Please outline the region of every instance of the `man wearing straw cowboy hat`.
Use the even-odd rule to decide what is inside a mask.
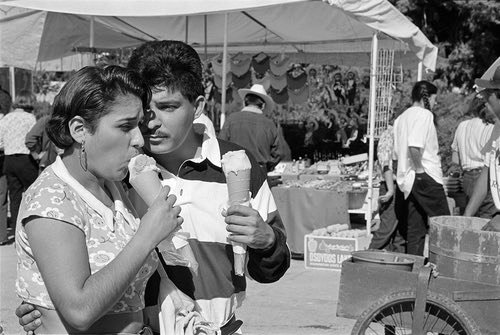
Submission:
[[[240,89],[238,92],[243,101],[245,107],[239,112],[230,114],[223,126],[218,138],[235,143],[249,150],[254,156],[259,164],[266,172],[272,170],[281,159],[279,134],[276,126],[272,120],[265,116],[270,114],[275,106],[273,100],[266,92],[263,85],[255,84],[249,89]]]
[[[496,115],[497,119],[490,138],[481,151],[485,156],[484,166],[478,179],[473,193],[464,213],[464,216],[473,216],[486,196],[488,184],[490,180],[489,186],[491,189],[492,196],[498,211],[494,217],[482,230],[500,231],[500,168],[498,162],[500,143],[500,66],[498,66],[490,79],[482,78],[475,81],[479,91],[478,95],[486,101],[486,105],[489,110]]]

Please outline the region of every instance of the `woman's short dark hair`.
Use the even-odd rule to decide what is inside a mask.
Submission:
[[[13,104],[12,105],[13,108],[18,109],[22,109],[26,111],[26,112],[30,112],[34,109],[34,105],[36,101],[36,97],[33,95],[31,91],[27,90],[21,90],[16,96],[16,97]]]
[[[74,142],[69,129],[69,121],[76,116],[82,117],[89,132],[94,133],[101,118],[110,112],[110,107],[119,95],[131,94],[140,98],[144,109],[148,108],[151,98],[151,91],[137,72],[118,66],[110,66],[102,68],[88,66],[83,68],[74,74],[63,87],[54,100],[53,111],[46,127],[47,133],[56,146],[65,149],[71,147]]]
[[[437,87],[431,83],[427,81],[418,81],[414,86],[412,90],[411,96],[412,98],[412,102],[416,102],[422,100],[423,100],[424,103],[424,107],[429,110],[431,110],[431,108],[428,99],[431,95],[436,94],[437,94]]]

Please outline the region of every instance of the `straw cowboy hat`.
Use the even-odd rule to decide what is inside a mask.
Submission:
[[[476,78],[475,83],[479,88],[484,89],[500,89],[500,66],[498,66],[492,76],[491,79],[477,79]]]
[[[272,98],[271,97],[267,95],[266,91],[263,85],[259,84],[254,84],[250,89],[242,88],[244,89],[239,89],[238,92],[242,100],[244,100],[247,94],[253,94],[259,97],[265,102],[265,106],[263,112],[267,113],[271,112],[274,106],[274,102]]]

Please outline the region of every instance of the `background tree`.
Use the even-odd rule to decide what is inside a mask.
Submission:
[[[440,56],[448,59],[447,65],[444,69],[450,83],[460,88],[464,83],[470,85],[473,79],[481,76],[496,58],[500,56],[500,0],[445,0],[441,1],[429,0],[390,0],[401,12],[412,20],[435,45],[439,46]]]

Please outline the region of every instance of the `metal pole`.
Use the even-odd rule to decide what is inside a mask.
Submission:
[[[423,63],[420,61],[418,64],[417,77],[417,81],[421,81],[423,76]]]
[[[185,43],[188,44],[188,38],[189,22],[189,18],[187,15],[185,18]]]
[[[227,65],[226,60],[227,62],[227,43],[228,13],[224,13],[224,40],[223,51],[222,74],[222,84],[221,105],[220,128],[222,128],[224,124],[226,116],[226,81]]]
[[[367,234],[370,234],[373,208],[372,204],[373,196],[373,181],[374,159],[374,138],[375,124],[376,102],[377,67],[378,57],[378,41],[377,32],[375,32],[372,39],[370,85],[370,94],[369,117],[370,126],[369,127],[370,131],[369,138],[369,149],[368,172],[368,216],[366,217],[366,226]]]
[[[90,18],[90,31],[89,46],[91,51],[92,57],[92,61],[95,66],[94,46],[94,42],[95,32],[94,30],[95,18],[96,17],[92,16]]]
[[[207,16],[205,13],[204,18],[204,47],[205,61],[209,60],[208,59],[207,42]]]
[[[90,18],[90,29],[89,46],[90,48],[94,48],[94,41],[95,31],[94,33],[95,18],[96,17],[92,16]]]
[[[9,79],[10,93],[13,100],[16,98],[15,79],[15,67],[11,66],[9,68]]]

